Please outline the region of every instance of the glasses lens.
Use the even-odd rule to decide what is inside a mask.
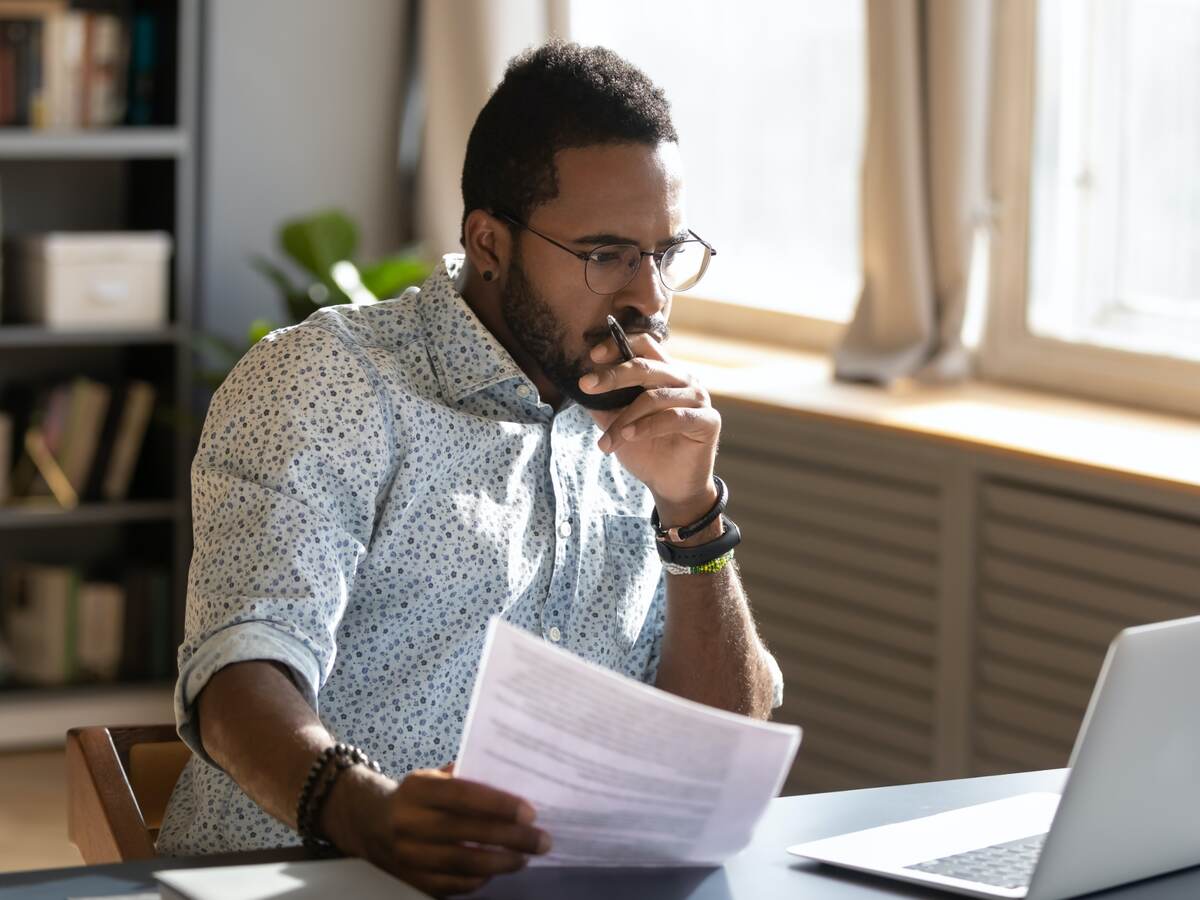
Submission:
[[[600,294],[611,294],[619,291],[632,280],[640,265],[641,253],[637,247],[625,244],[604,245],[595,249],[588,258],[585,269],[585,277],[588,287],[593,291]]]
[[[711,254],[708,248],[702,241],[688,240],[673,245],[664,253],[660,266],[660,274],[664,285],[671,291],[684,291],[694,286],[703,276],[708,266]]]

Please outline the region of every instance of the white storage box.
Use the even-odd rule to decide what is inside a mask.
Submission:
[[[56,232],[13,238],[9,257],[11,293],[8,299],[12,316],[20,321],[64,329],[85,328],[151,328],[164,326],[168,318],[168,292],[171,236],[164,232]]]

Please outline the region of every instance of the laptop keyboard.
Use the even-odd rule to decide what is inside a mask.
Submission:
[[[1029,837],[929,861],[906,867],[919,871],[941,875],[1003,888],[1027,887],[1043,845],[1046,835],[1040,834]]]

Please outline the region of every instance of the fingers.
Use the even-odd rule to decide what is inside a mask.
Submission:
[[[482,784],[454,777],[444,770],[416,770],[404,779],[398,790],[403,802],[469,816],[480,816],[528,824],[533,821],[535,814],[531,806],[516,796]]]
[[[550,849],[549,835],[532,825],[535,810],[520,798],[482,784],[453,777],[446,768],[412,771],[391,794],[386,837],[371,855],[372,860],[412,884],[438,896],[477,890],[491,877],[519,870],[526,864],[529,855],[545,853]]]
[[[682,437],[702,444],[709,443],[719,434],[721,420],[718,412],[710,407],[699,407],[693,408],[675,406],[642,418],[622,428],[619,435],[613,437],[606,452],[613,452],[625,443],[674,436]]]
[[[527,857],[522,854],[494,848],[415,841],[398,841],[394,847],[395,858],[401,866],[412,869],[450,875],[488,878],[517,871],[526,865]]]
[[[691,387],[694,383],[691,375],[677,368],[675,364],[645,357],[638,357],[630,361],[596,369],[592,372],[581,377],[579,383],[580,389],[588,393],[603,393],[626,387],[640,386],[648,390],[657,387]]]
[[[404,832],[434,843],[471,843],[501,848],[523,854],[542,854],[549,851],[551,844],[549,836],[543,831],[531,825],[504,821],[491,818],[469,818],[432,809],[418,809],[411,811],[404,819]]]
[[[705,390],[690,388],[657,388],[647,390],[619,413],[605,428],[605,432],[598,441],[598,446],[605,454],[614,451],[627,441],[637,439],[642,424],[649,417],[667,409],[699,409],[709,406],[709,399]]]

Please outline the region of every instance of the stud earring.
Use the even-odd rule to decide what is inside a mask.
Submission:
[[[492,281],[493,277],[493,272],[489,270],[485,270],[482,274],[483,279],[486,283]]]

